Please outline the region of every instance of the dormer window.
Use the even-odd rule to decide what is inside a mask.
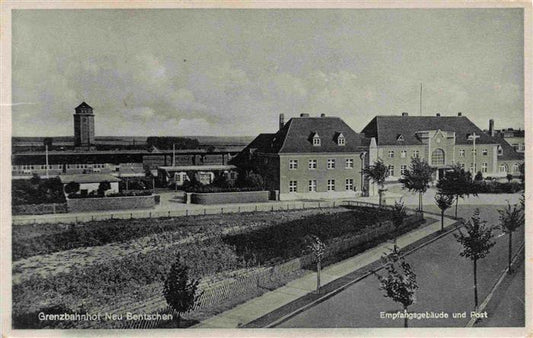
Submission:
[[[502,156],[503,154],[503,149],[499,144],[497,148],[498,152],[498,156]]]
[[[340,146],[345,146],[346,142],[344,135],[341,133],[340,132],[337,138],[337,144]]]
[[[318,133],[315,132],[312,137],[312,140],[313,146],[319,146],[321,145],[321,141],[319,136]]]
[[[401,134],[397,136],[397,141],[400,142],[404,142],[404,136]]]

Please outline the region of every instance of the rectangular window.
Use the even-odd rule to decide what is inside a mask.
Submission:
[[[351,178],[345,180],[345,189],[348,191],[352,191],[353,189],[353,179]]]
[[[333,179],[329,179],[327,185],[327,190],[330,191],[335,191],[335,180]]]
[[[298,160],[289,160],[289,169],[292,170],[298,169]]]
[[[482,165],[482,173],[487,173],[488,171],[488,163],[484,162]]]
[[[308,168],[311,170],[317,169],[317,160],[313,159],[314,160],[309,160],[308,163]]]
[[[388,168],[389,176],[392,176],[390,177],[394,176],[394,167],[393,165],[389,165]]]
[[[345,138],[343,137],[339,137],[338,140],[338,145],[340,146],[344,146],[345,144]]]
[[[317,190],[317,180],[309,180],[309,183],[308,188],[309,192],[316,192]]]
[[[472,155],[475,156],[477,155],[477,149],[472,149]]]
[[[499,167],[499,171],[500,173],[504,173],[507,172],[507,168],[505,164],[501,164]]]
[[[418,158],[419,156],[419,151],[418,150],[414,150],[413,152],[413,156],[414,158]]]
[[[401,165],[401,175],[405,175],[407,171],[407,165]]]
[[[488,154],[488,150],[487,149],[483,149],[482,151],[482,155],[487,156]]]
[[[462,158],[463,157],[465,156],[465,150],[464,149],[460,149],[459,154]]]
[[[472,173],[476,173],[476,168],[475,163],[471,163],[470,166],[470,172]]]
[[[406,150],[402,150],[400,154],[401,158],[406,158],[407,152]]]
[[[297,192],[297,181],[289,181],[289,192]]]
[[[334,169],[335,167],[335,159],[328,159],[327,162],[327,169]]]
[[[345,162],[345,169],[353,169],[354,167],[354,160],[352,159],[346,159]]]
[[[390,158],[394,158],[394,151],[392,150],[391,149],[388,153],[388,157]]]

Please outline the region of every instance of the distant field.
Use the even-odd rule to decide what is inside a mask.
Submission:
[[[222,137],[212,136],[179,136],[182,137],[197,139],[201,145],[225,146],[223,145],[240,146],[249,144],[255,137],[249,136],[226,136]],[[147,136],[95,136],[95,144],[133,145],[140,145],[145,144],[147,140]],[[12,146],[17,147],[42,146],[44,141],[45,137],[12,137]],[[59,146],[72,145],[74,141],[73,136],[55,136],[57,137],[52,137],[54,145]]]

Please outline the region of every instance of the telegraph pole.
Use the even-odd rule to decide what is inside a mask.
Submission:
[[[421,117],[422,115],[422,83],[420,83],[420,104],[419,113]]]

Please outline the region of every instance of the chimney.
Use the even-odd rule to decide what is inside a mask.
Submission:
[[[284,124],[284,114],[282,113],[280,114],[279,115],[279,129],[281,130],[283,128]]]
[[[408,116],[408,113],[406,112],[402,112],[402,116]]]
[[[458,112],[457,116],[460,116],[458,117],[462,116],[462,112]]]
[[[300,117],[309,117],[309,114],[307,113],[302,113],[301,112]]]
[[[436,116],[439,117],[441,116],[440,113],[436,113]]]
[[[321,113],[320,117],[326,117],[326,114],[325,113]]]
[[[495,120],[491,119],[489,121],[489,135],[493,137],[495,136],[494,129],[494,121]]]

